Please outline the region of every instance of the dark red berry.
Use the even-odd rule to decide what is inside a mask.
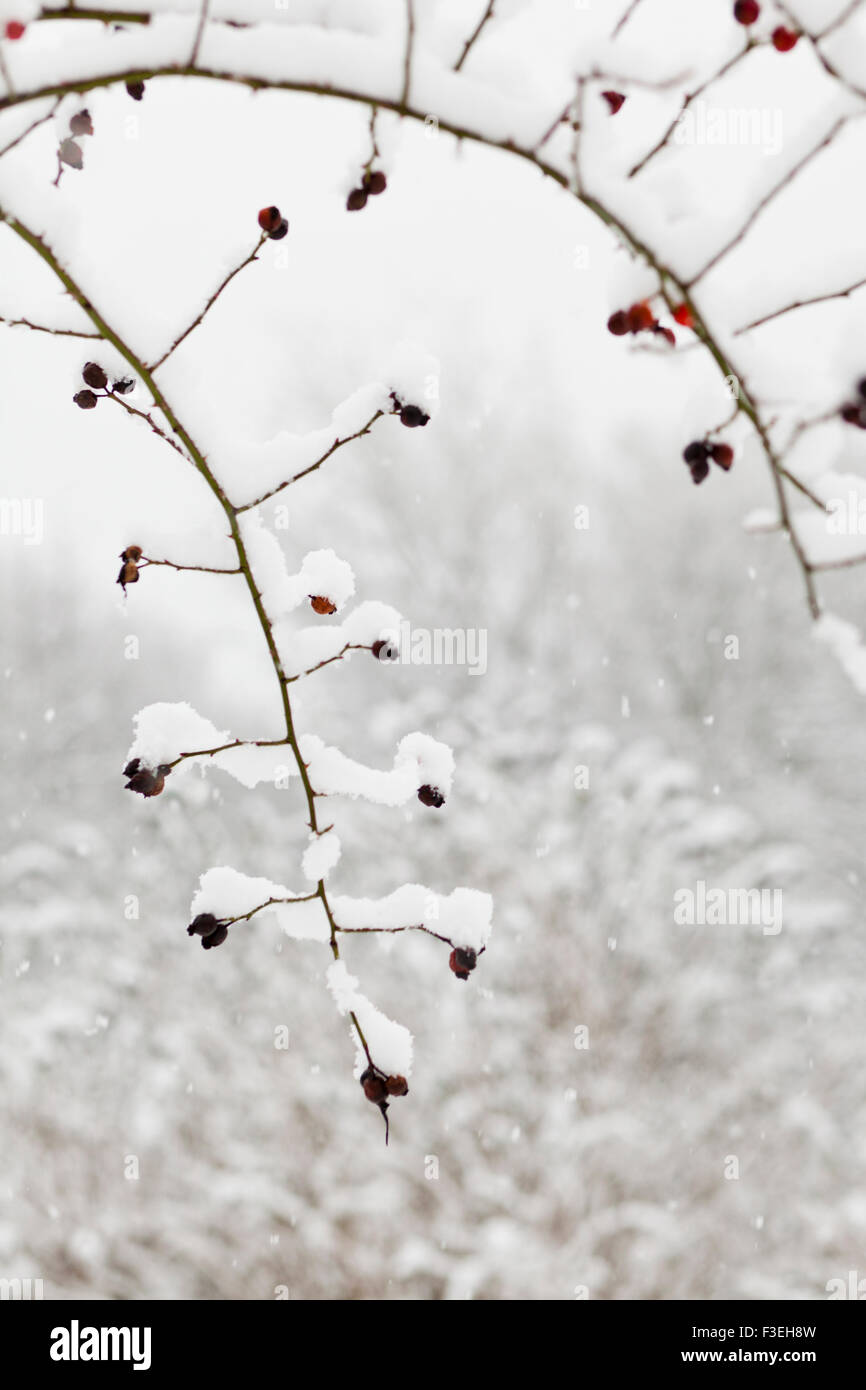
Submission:
[[[677,323],[686,328],[693,329],[694,325],[693,316],[688,304],[684,303],[677,306],[673,312],[673,317]]]
[[[426,425],[431,417],[419,407],[415,405],[410,404],[402,407],[400,411],[400,417],[401,421],[406,427],[413,428]]]
[[[725,443],[717,443],[712,446],[710,455],[713,462],[726,471],[731,469],[734,459],[734,451],[732,447]]]
[[[332,603],[330,599],[324,596],[310,596],[311,606],[316,613],[322,615],[329,615],[336,612],[336,605]]]
[[[268,234],[269,238],[273,240],[281,240],[288,234],[289,228],[289,224],[287,218],[282,218],[277,228]]]
[[[469,978],[469,973],[475,969],[477,961],[476,952],[469,948],[455,948],[451,953],[449,959],[449,967],[458,979],[465,980]]]
[[[840,413],[841,417],[846,423],[859,424],[861,405],[854,403],[846,403],[841,408]]]
[[[125,561],[132,561],[136,562],[140,560],[143,554],[141,546],[135,545],[131,545],[121,553],[120,558]]]
[[[734,17],[741,25],[750,26],[756,22],[760,13],[760,6],[756,0],[736,0],[734,7]]]
[[[379,660],[386,661],[392,661],[397,659],[398,651],[395,644],[385,639],[380,639],[373,643],[371,649],[373,656]]]
[[[674,332],[670,328],[655,324],[654,331],[661,336],[672,346],[676,346],[676,338]]]
[[[203,913],[197,915],[187,929],[188,934],[206,936],[215,931],[220,924],[217,918],[212,913]]]
[[[382,194],[385,190],[387,186],[386,174],[379,170],[367,172],[364,179],[364,187],[368,194],[375,196]]]
[[[220,945],[226,940],[228,933],[228,927],[221,923],[217,928],[202,939],[202,947],[205,949],[211,949]]]
[[[380,1104],[386,1100],[388,1093],[385,1079],[376,1073],[371,1068],[367,1068],[360,1078],[360,1083],[368,1100],[376,1104]]]
[[[866,399],[866,376],[857,383],[857,389],[858,393],[862,398]]]
[[[352,190],[348,196],[346,206],[348,211],[353,211],[362,210],[366,205],[368,198],[368,192],[362,187]]]
[[[137,101],[141,101],[145,93],[145,85],[143,81],[126,82],[126,89],[130,97]]]
[[[798,42],[800,35],[795,31],[788,29],[784,26],[779,26],[772,32],[771,39],[774,47],[780,52],[788,52],[792,50]]]
[[[607,325],[608,331],[617,336],[622,336],[626,334],[630,331],[630,326],[628,314],[621,310],[614,313],[609,319]]]
[[[687,464],[691,464],[705,461],[710,447],[705,443],[701,441],[693,441],[683,450],[683,458]]]
[[[169,765],[159,765],[155,771],[147,768],[139,768],[130,778],[126,785],[125,789],[134,791],[148,798],[160,795],[164,788],[165,777],[172,771]]]
[[[14,41],[19,39],[23,36],[26,27],[23,23],[13,20],[6,23],[5,30],[5,35],[6,39]]]
[[[96,407],[98,398],[91,390],[81,390],[73,396],[73,401],[82,409],[91,409]]]
[[[136,757],[129,762],[123,770],[123,776],[128,778],[133,776],[138,770],[140,766],[140,758]]]
[[[387,1077],[385,1084],[388,1095],[400,1097],[405,1096],[410,1091],[405,1077],[398,1074]]]
[[[112,383],[112,391],[117,394],[124,395],[129,393],[134,389],[135,383],[133,379],[129,378],[123,378]]]
[[[690,469],[692,479],[695,484],[700,484],[705,480],[709,472],[709,464],[704,460],[692,463]]]
[[[258,214],[258,223],[263,232],[270,233],[276,231],[280,225],[282,217],[279,207],[271,206],[260,210]]]
[[[70,131],[73,136],[93,135],[93,127],[90,115],[88,110],[85,109],[71,117],[70,124]]]
[[[106,389],[108,383],[108,379],[106,374],[102,367],[93,362],[87,362],[82,371],[82,377],[86,384],[96,390]]]
[[[417,791],[418,799],[425,805],[429,807],[440,808],[445,802],[445,797],[437,787],[433,787],[429,785],[424,785]]]
[[[75,140],[68,138],[61,142],[58,153],[61,161],[65,164],[77,170],[83,169],[83,153],[80,147]]]
[[[629,330],[634,334],[651,329],[656,323],[655,317],[647,302],[643,301],[635,304],[630,307],[627,314]]]
[[[616,115],[626,101],[625,95],[613,90],[607,90],[600,93],[607,103],[610,109],[611,114]]]

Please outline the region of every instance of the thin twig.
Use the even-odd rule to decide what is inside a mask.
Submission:
[[[489,0],[486,8],[472,33],[466,41],[461,54],[454,66],[454,72],[460,72],[470,52],[489,20],[494,17],[494,10],[495,0]]]
[[[26,318],[10,319],[0,315],[0,323],[4,323],[8,326],[25,326],[34,331],[47,333],[56,336],[68,336],[86,339],[101,339],[102,335],[96,332],[88,332],[80,330],[53,327],[35,323]]]
[[[190,57],[189,62],[191,66],[195,66],[197,62],[200,47],[208,15],[210,0],[202,0],[200,13],[193,48]]]
[[[847,298],[857,290],[866,285],[866,277],[845,289],[797,301],[763,316],[734,331],[734,336],[739,336],[797,309],[842,298]]]
[[[715,253],[699,272],[686,282],[688,288],[692,288],[732,250],[741,243],[765,209],[819,153],[829,145],[838,133],[851,119],[851,115],[844,115],[838,119],[822,139],[787,171],[785,175],[761,198],[735,235]]]
[[[180,571],[191,571],[218,574],[234,575],[242,573],[240,567],[230,568],[211,567],[207,566],[178,563],[165,559],[159,559],[143,556],[138,568],[144,568],[150,566],[165,566]]]
[[[377,410],[367,423],[355,433],[349,436],[337,439],[316,461],[258,497],[254,500],[237,506],[237,510],[239,514],[258,506],[279,493],[289,486],[318,469],[340,448],[368,434],[376,421],[384,415],[383,410]]]
[[[667,146],[674,132],[694,101],[712,85],[739,64],[756,45],[757,41],[749,37],[743,48],[739,50],[715,72],[690,93],[686,95],[682,106],[657,143],[629,170],[628,178],[635,177],[658,154]]]
[[[633,15],[641,0],[631,0],[630,4],[615,26],[611,34],[611,40],[615,39]]]
[[[52,119],[61,103],[59,97],[49,112],[33,121],[27,128],[5,146],[0,149],[0,159],[22,142],[35,130]]]
[[[177,758],[163,766],[174,768],[182,762],[189,759],[215,755],[219,753],[241,747],[254,746],[258,747],[285,746],[289,741],[286,737],[275,740],[246,740],[236,739],[222,745],[212,748],[200,750],[181,752]]]
[[[193,321],[175,340],[159,359],[151,365],[150,370],[154,372],[163,365],[179,346],[194,330],[203,320],[210,309],[234,277],[249,264],[258,259],[258,254],[267,239],[267,234],[263,233],[250,254],[227,274],[216,290],[210,297],[201,312]]]
[[[406,0],[407,21],[406,26],[406,39],[404,61],[404,73],[402,93],[400,105],[402,113],[406,114],[410,98],[411,76],[415,29],[414,0]]]

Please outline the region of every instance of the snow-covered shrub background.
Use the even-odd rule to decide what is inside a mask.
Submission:
[[[276,737],[272,673],[246,599],[226,577],[147,568],[124,602],[114,583],[117,551],[136,540],[190,563],[210,564],[220,521],[201,479],[143,425],[104,403],[86,413],[71,404],[87,357],[127,370],[103,345],[5,327],[0,342],[4,496],[41,504],[40,544],[6,525],[0,546],[5,605],[0,1114],[3,1138],[0,1274],[43,1277],[51,1297],[575,1298],[815,1297],[864,1261],[861,1112],[863,704],[812,626],[790,541],[741,528],[744,516],[778,511],[771,470],[747,418],[728,427],[736,465],[693,488],[681,449],[730,416],[732,399],[717,361],[677,327],[678,345],[606,334],[610,313],[655,288],[596,217],[526,162],[380,111],[376,134],[389,188],[354,215],[344,201],[371,149],[367,107],[182,78],[153,78],[139,104],[119,84],[75,98],[0,161],[0,208],[36,228],[142,356],[156,360],[255,242],[257,208],[279,203],[292,229],[241,273],[163,370],[163,387],[221,475],[258,497],[274,440],[293,470],[293,436],[325,430],[334,409],[372,381],[391,384],[412,343],[436,364],[436,415],[423,431],[387,419],[260,512],[298,574],[306,555],[332,550],[352,566],[356,596],[322,628],[346,622],[359,599],[380,599],[417,628],[485,632],[486,669],[376,662],[363,651],[291,687],[298,731],[362,763],[388,770],[407,731],[423,730],[455,751],[455,785],[442,810],[334,800],[341,854],[328,883],[343,898],[382,898],[404,883],[475,887],[496,899],[496,936],[469,983],[455,982],[440,944],[416,933],[345,940],[346,971],[415,1035],[412,1087],[387,1150],[358,1089],[347,1031],[326,985],[327,945],[287,938],[273,913],[240,925],[207,956],[183,932],[201,873],[220,864],[302,893],[309,836],[300,790],[185,767],[153,802],[127,795],[119,776],[137,709],[186,700],[228,738]],[[674,117],[683,91],[642,87],[688,71],[709,75],[744,41],[727,6],[643,1],[611,50],[584,48],[584,67],[637,78],[615,119],[588,83],[581,160],[585,185],[687,280],[735,233],[753,204],[859,100],[820,69],[805,38],[790,55],[763,46],[706,96],[724,111],[759,107],[779,145],[678,143],[630,181],[626,174]],[[861,130],[854,118],[773,203],[694,295],[717,341],[733,356],[779,452],[801,420],[833,416],[800,436],[784,464],[821,497],[860,496],[863,437],[836,414],[866,369],[861,303],[855,292],[736,337],[735,329],[790,303],[843,289],[864,275],[855,219]],[[416,5],[418,107],[532,145],[571,99],[578,36],[609,33],[624,6],[502,4],[465,64],[468,88],[436,76],[462,51],[466,6]],[[296,6],[294,21],[332,28],[293,34],[293,62],[326,66],[334,84],[399,99],[404,35],[389,6]],[[154,68],[189,50],[199,6],[142,34],[71,34],[42,57],[31,30],[4,55],[19,90],[80,70]],[[700,881],[782,891],[783,930],[674,923],[674,894]],[[71,327],[83,321],[38,256],[5,229],[0,315]],[[222,26],[202,61],[279,78],[285,51]],[[810,556],[858,553],[793,484],[787,487]],[[60,127],[85,101],[94,121],[84,163],[52,188]],[[820,577],[831,613],[863,623],[862,574],[855,568]],[[860,17],[836,40],[854,84],[866,68]],[[0,113],[0,148],[52,103]],[[797,15],[818,30],[844,7],[801,3]],[[568,170],[568,125],[544,148]]]

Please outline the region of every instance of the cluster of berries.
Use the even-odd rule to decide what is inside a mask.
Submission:
[[[609,319],[607,325],[609,331],[615,336],[623,336],[630,333],[634,335],[646,331],[661,335],[671,346],[675,345],[676,339],[672,330],[661,325],[653,312],[648,301],[644,300],[631,305],[629,309],[616,311]]]
[[[127,584],[137,583],[139,579],[139,570],[138,563],[142,557],[142,548],[137,545],[130,545],[120,555],[122,566],[116,582],[121,585],[125,594]]]
[[[84,109],[71,117],[69,124],[70,136],[62,140],[58,149],[58,157],[61,163],[77,170],[83,169],[84,162],[83,151],[76,137],[89,136],[94,134],[91,118],[88,110]]]
[[[258,214],[258,223],[263,232],[267,234],[270,239],[279,240],[285,237],[289,230],[289,224],[287,219],[283,217],[278,207],[272,206],[261,209]]]
[[[346,210],[353,211],[361,210],[366,206],[369,196],[377,196],[382,194],[387,186],[386,175],[380,170],[368,169],[364,171],[360,185],[352,190],[347,197]]]
[[[170,765],[161,764],[154,769],[143,766],[140,758],[136,757],[127,764],[123,771],[123,776],[128,778],[125,788],[149,798],[160,795],[164,789],[165,779],[171,773],[172,769]]]
[[[201,936],[203,949],[211,949],[221,944],[226,940],[228,933],[228,927],[225,922],[219,921],[213,914],[204,913],[196,916],[187,929],[187,934]]]
[[[757,0],[736,0],[733,10],[734,18],[743,26],[750,27],[756,23],[760,15],[761,7]],[[773,31],[771,35],[771,42],[778,52],[789,52],[794,48],[800,37],[799,33],[780,24]]]
[[[857,384],[858,401],[852,402],[847,402],[840,408],[840,416],[845,422],[856,426],[862,429],[866,429],[866,378],[862,378]]]
[[[73,397],[74,403],[82,409],[92,409],[96,407],[99,397],[94,393],[98,391],[108,395],[112,394],[125,395],[133,390],[135,383],[131,378],[124,378],[114,381],[109,390],[107,374],[101,366],[93,362],[87,362],[82,371],[82,377],[88,388],[77,392]]]
[[[730,445],[723,443],[711,444],[706,441],[692,441],[683,452],[683,459],[689,467],[693,482],[700,485],[709,474],[709,461],[713,462],[726,472],[733,466],[734,452]]]

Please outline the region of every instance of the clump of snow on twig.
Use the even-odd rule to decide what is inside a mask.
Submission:
[[[350,975],[343,960],[338,960],[329,967],[326,975],[328,987],[342,1016],[355,1013],[375,1065],[390,1074],[398,1074],[408,1078],[412,1071],[413,1037],[408,1029],[385,1016],[359,991],[357,979]],[[355,1032],[356,1052],[354,1074],[358,1079],[368,1064],[367,1056]]]

